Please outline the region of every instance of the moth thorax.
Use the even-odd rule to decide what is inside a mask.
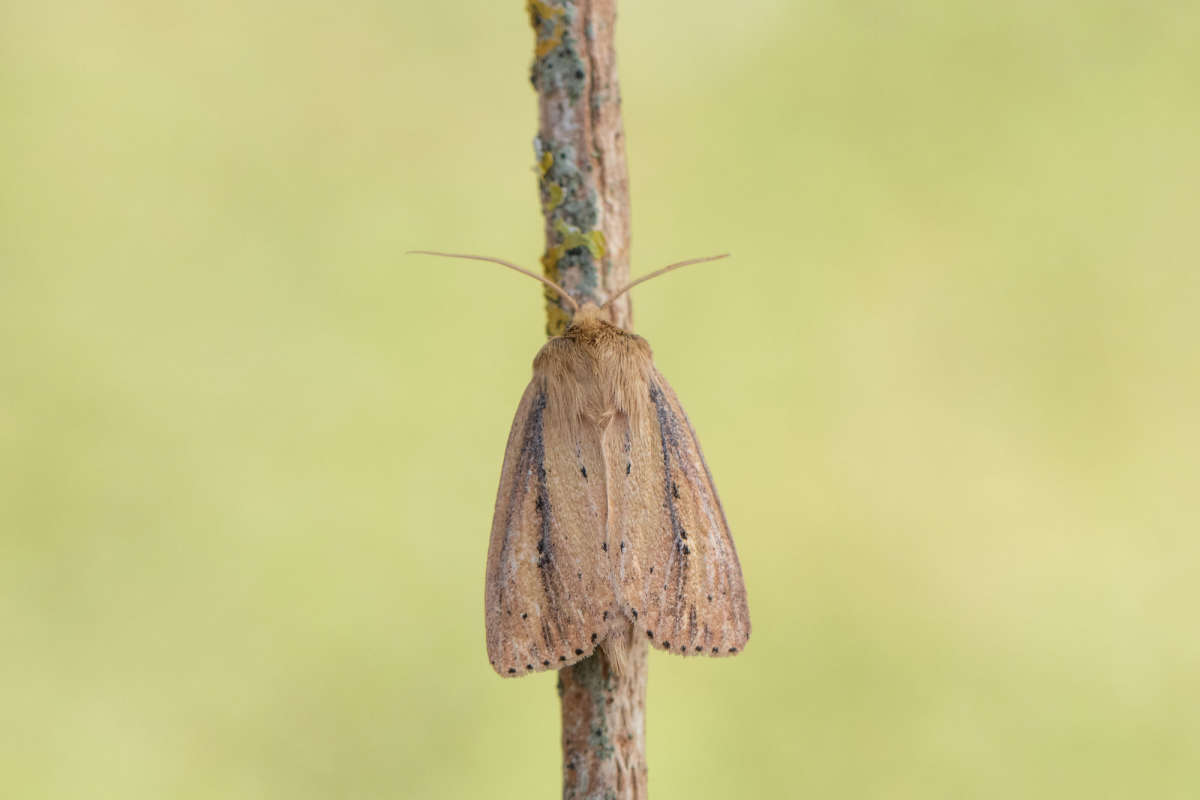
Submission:
[[[623,336],[614,341],[603,342],[592,350],[596,361],[598,383],[606,413],[606,421],[618,415],[624,415],[634,419],[641,419],[648,411],[647,406],[649,394],[648,378],[651,365],[648,359],[641,356],[636,340],[629,336]]]

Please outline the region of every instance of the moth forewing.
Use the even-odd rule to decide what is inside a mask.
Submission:
[[[559,338],[547,344],[535,360],[534,376],[519,406],[506,450],[492,527],[486,581],[486,614],[489,660],[500,675],[511,676],[569,665],[591,654],[620,616],[606,550],[606,523],[608,508],[598,427],[586,421],[591,391],[579,370],[582,360],[575,344]]]
[[[750,625],[741,571],[724,513],[691,425],[668,383],[652,368],[648,380],[649,413],[642,417],[621,418],[623,430],[606,438],[606,460],[615,479],[610,487],[610,536],[618,538],[616,571],[620,596],[646,638],[658,648],[685,655],[727,655],[741,651],[749,637]],[[644,440],[651,442],[646,448],[635,444]]]

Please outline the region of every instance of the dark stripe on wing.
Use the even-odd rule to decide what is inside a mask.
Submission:
[[[684,449],[680,440],[679,421],[656,382],[649,381],[649,398],[654,406],[659,427],[663,467],[663,504],[668,512],[674,539],[672,545],[673,553],[668,560],[668,575],[664,577],[664,582],[674,578],[674,593],[669,608],[662,608],[660,614],[664,611],[671,617],[676,631],[680,627],[681,619],[686,602],[686,590],[690,548],[686,543],[687,533],[682,524],[676,505],[679,494],[671,456],[671,451],[678,452]]]

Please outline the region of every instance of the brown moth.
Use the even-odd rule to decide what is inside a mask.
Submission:
[[[601,305],[579,304],[554,282],[507,262],[482,256],[456,256],[492,261],[533,276],[561,294],[575,312],[563,335],[550,340],[533,359],[533,377],[518,406],[505,451],[488,552],[485,595],[488,660],[500,675],[509,677],[572,665],[603,646],[619,669],[625,658],[630,628],[657,648],[681,655],[726,656],[743,650],[751,630],[741,568],[720,501],[690,422],[671,387],[656,368],[646,340],[609,322],[605,308],[634,285],[666,271],[713,258],[674,263],[626,286]]]

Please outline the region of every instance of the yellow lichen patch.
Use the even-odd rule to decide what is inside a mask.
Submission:
[[[547,288],[544,292],[544,298],[546,302],[547,324],[547,335],[556,336],[563,334],[571,319],[570,313],[561,306],[558,294]],[[559,280],[557,265],[563,251],[560,245],[548,250],[541,258],[544,275],[551,280],[555,281]]]
[[[554,223],[554,230],[560,239],[558,243],[547,249],[541,259],[544,275],[552,281],[561,282],[559,263],[567,252],[575,248],[586,248],[591,255],[597,271],[602,270],[602,263],[607,251],[606,240],[601,230],[582,231],[569,225],[557,218]],[[547,306],[547,330],[550,335],[560,335],[570,321],[570,314],[562,308],[555,294],[548,290],[546,294]],[[552,198],[559,196],[551,192]],[[556,184],[552,189],[560,189]]]
[[[542,0],[528,0],[526,7],[531,19],[531,23],[536,29],[542,20],[553,19],[563,16],[565,12],[563,8],[550,5]]]
[[[595,259],[599,261],[606,255],[606,240],[602,231],[597,229],[590,232],[586,235],[589,241],[589,247]]]
[[[528,0],[527,9],[530,15],[531,24],[534,28],[538,38],[536,49],[536,57],[541,58],[561,45],[565,27],[563,17],[565,12],[563,8],[550,5],[542,0]],[[543,35],[544,28],[541,24],[545,21],[553,21],[553,28],[549,35]]]
[[[557,281],[557,265],[563,251],[562,246],[556,246],[548,249],[541,258],[541,262],[543,266],[543,272],[546,277],[553,281]]]
[[[593,259],[598,262],[604,257],[606,250],[606,240],[601,230],[593,230],[585,233],[569,226],[560,219],[554,222],[555,231],[562,237],[561,243],[551,250],[559,250],[559,255],[569,249],[580,246],[585,247],[591,252]]]
[[[550,211],[562,204],[564,194],[562,187],[557,184],[549,184],[546,206]]]
[[[556,26],[553,35],[547,39],[539,41],[535,50],[535,54],[539,58],[543,57],[558,47],[562,42],[563,25],[560,21]]]
[[[553,165],[554,159],[552,152],[548,150],[542,154],[542,156],[539,163],[540,173],[544,177]]]
[[[571,314],[560,306],[556,299],[550,298],[548,295],[546,300],[547,312],[547,333],[551,336],[559,336],[565,331],[571,321]]]

